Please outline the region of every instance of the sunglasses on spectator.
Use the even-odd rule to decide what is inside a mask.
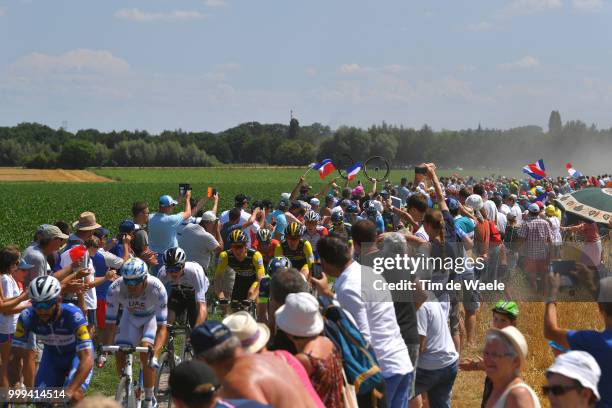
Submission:
[[[51,301],[41,302],[32,302],[32,305],[34,309],[38,309],[47,310],[51,309],[56,303],[56,300],[49,300]]]
[[[580,390],[582,387],[579,385],[554,385],[552,386],[544,386],[543,385],[542,390],[545,395],[550,395],[559,396],[563,395],[569,391],[574,390]]]
[[[124,277],[124,283],[128,286],[136,286],[143,282],[145,280],[141,278],[133,279],[125,279]]]

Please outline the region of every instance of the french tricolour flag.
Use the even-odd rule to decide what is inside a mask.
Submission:
[[[545,169],[543,159],[539,159],[536,163],[529,164],[523,167],[523,172],[528,175],[537,180],[540,180],[546,177]]]
[[[582,177],[582,174],[578,171],[572,167],[571,163],[566,163],[566,168],[571,177],[577,178]]]
[[[349,181],[352,181],[355,177],[360,171],[362,167],[362,164],[360,163],[356,163],[348,169],[347,170],[347,176]]]
[[[312,168],[318,171],[321,179],[323,179],[328,175],[334,171],[337,170],[330,159],[324,159],[319,163],[315,164]]]

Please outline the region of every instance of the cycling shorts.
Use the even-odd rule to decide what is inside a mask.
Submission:
[[[128,345],[136,347],[140,346],[144,342],[149,343],[153,345],[156,337],[157,329],[157,322],[154,314],[147,320],[136,326],[131,319],[129,313],[123,313],[120,320],[115,338],[115,344],[120,345]]]
[[[168,303],[168,310],[173,311],[175,315],[175,319],[179,318],[187,310],[187,316],[189,323],[192,328],[194,327],[197,319],[198,313],[198,309],[197,304],[195,300],[195,296],[184,295],[183,293],[179,291],[173,290],[170,295]]]
[[[35,379],[35,388],[65,387],[71,384],[79,367],[80,360],[77,354],[72,355],[60,354],[52,352],[43,352],[43,353]],[[85,392],[89,386],[93,371],[92,369],[80,388]]]

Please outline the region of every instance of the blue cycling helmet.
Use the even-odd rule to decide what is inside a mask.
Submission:
[[[119,272],[122,277],[129,280],[142,279],[147,276],[148,270],[146,263],[139,258],[131,258],[124,263]]]
[[[292,263],[291,262],[287,257],[283,256],[279,256],[271,259],[268,265],[267,270],[267,274],[271,277],[274,273],[282,268],[286,268],[288,269],[292,267]]]
[[[331,219],[332,223],[336,223],[344,221],[343,220],[344,215],[343,212],[339,211],[333,211],[331,215]]]

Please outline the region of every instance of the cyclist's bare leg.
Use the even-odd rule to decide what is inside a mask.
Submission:
[[[141,365],[143,372],[143,380],[144,388],[150,388],[154,386],[156,371],[155,369],[149,367],[149,355],[145,353],[141,353],[140,356]],[[142,347],[153,347],[152,343],[143,341],[141,344]]]

